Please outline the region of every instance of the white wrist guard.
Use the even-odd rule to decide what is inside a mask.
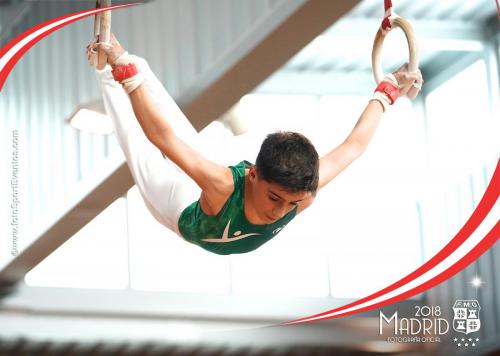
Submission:
[[[114,62],[113,65],[117,66],[122,65],[126,65],[130,63],[134,63],[134,59],[133,56],[128,53],[128,51],[124,51]]]
[[[136,89],[142,84],[143,84],[145,80],[143,74],[139,73],[134,76],[130,78],[123,80],[121,83],[125,91],[129,94],[133,92]]]
[[[380,102],[382,104],[384,114],[388,110],[391,104],[389,98],[384,94],[380,92],[375,92],[372,97],[373,98],[369,100],[370,102],[375,100]]]

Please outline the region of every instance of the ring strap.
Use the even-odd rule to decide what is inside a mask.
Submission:
[[[132,63],[128,63],[130,64],[117,66],[112,70],[112,74],[115,80],[121,83],[121,82],[134,76],[139,73],[138,72],[137,67]]]
[[[399,95],[399,93],[398,86],[394,85],[395,84],[388,80],[384,80],[376,87],[375,92],[379,92],[385,94],[389,100],[389,102],[391,105],[395,102]]]
[[[392,1],[390,0],[384,0],[384,9],[385,13],[384,14],[384,18],[382,22],[381,27],[384,31],[389,31],[392,27],[392,22],[391,18],[392,14]]]

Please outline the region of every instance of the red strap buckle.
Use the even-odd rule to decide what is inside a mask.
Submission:
[[[391,17],[392,13],[392,1],[390,0],[384,0],[384,13],[385,11],[383,22],[382,20],[381,28],[385,31],[390,30],[392,27]]]
[[[389,98],[391,105],[395,102],[399,95],[399,90],[397,86],[387,81],[381,81],[379,85],[376,87],[375,92],[380,92],[384,94]]]
[[[115,80],[119,82],[132,77],[136,75],[138,71],[134,63],[128,63],[130,64],[117,66],[112,70],[112,74]]]

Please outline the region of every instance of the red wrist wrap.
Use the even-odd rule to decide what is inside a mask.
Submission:
[[[391,105],[395,102],[399,95],[399,91],[397,86],[389,82],[385,81],[381,81],[379,85],[376,87],[375,92],[380,92],[386,95],[389,99],[391,103]]]
[[[132,77],[138,73],[138,71],[134,63],[128,63],[130,64],[117,66],[112,70],[112,74],[115,80],[119,82]]]

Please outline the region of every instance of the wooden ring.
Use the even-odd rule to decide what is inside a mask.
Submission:
[[[393,14],[392,21],[392,28],[385,30],[379,28],[374,41],[372,52],[372,68],[375,80],[378,85],[381,82],[385,76],[382,69],[380,61],[382,46],[383,48],[383,42],[385,37],[390,30],[395,27],[400,27],[403,31],[407,39],[409,52],[409,58],[408,71],[413,72],[417,71],[419,66],[419,56],[417,43],[412,26],[408,21],[401,17]]]

